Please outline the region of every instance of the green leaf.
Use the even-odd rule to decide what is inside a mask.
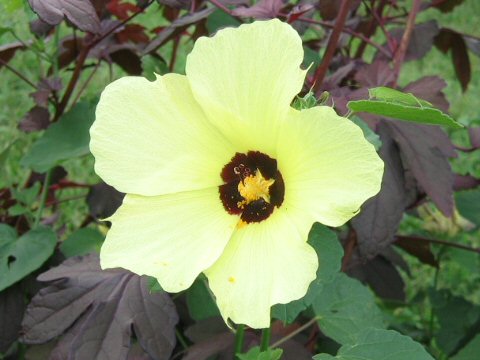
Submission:
[[[369,89],[370,98],[376,98],[380,100],[403,103],[406,105],[416,106],[420,106],[433,107],[432,104],[424,100],[417,98],[413,94],[409,93],[404,93],[395,89],[390,88],[386,87],[378,87],[376,88]]]
[[[343,249],[337,237],[336,233],[325,226],[318,223],[315,223],[309,233],[308,243],[316,250],[319,261],[319,267],[317,271],[316,278],[311,284],[305,296],[301,299],[285,304],[281,304],[275,305],[272,309],[272,317],[281,320],[285,323],[290,323],[294,321],[299,314],[309,306],[321,292],[325,283],[332,281],[341,268],[341,260],[343,256]]]
[[[15,231],[6,225],[2,224],[0,228],[0,263],[0,291],[20,280],[41,266],[53,253],[56,243],[56,235],[52,230],[45,228],[39,228],[31,230],[23,235],[19,238],[16,237]]]
[[[15,229],[5,224],[0,224],[0,256],[5,253],[12,243],[16,240],[17,236]]]
[[[439,110],[432,107],[430,103],[420,99],[409,93],[403,93],[397,90],[384,87],[374,88],[369,90],[370,100],[360,100],[348,102],[347,106],[351,111],[358,112],[365,112],[401,120],[409,121],[422,124],[441,125],[456,128],[463,128],[463,126],[448,115]]]
[[[148,288],[150,293],[155,293],[163,291],[163,290],[157,279],[154,277],[148,276]]]
[[[480,226],[480,189],[473,190],[469,190],[461,191],[455,193],[455,197],[456,203],[458,210],[462,216],[474,223],[478,226]]]
[[[322,292],[318,295],[313,303],[313,308],[315,315],[319,317],[318,323],[321,330],[324,334],[341,344],[353,343],[360,332],[367,328],[384,328],[383,318],[380,310],[376,305],[374,296],[372,292],[358,281],[349,277],[343,273],[339,273],[333,281],[324,285]]]
[[[443,350],[446,354],[452,353],[462,339],[466,336],[469,331],[480,318],[480,307],[467,301],[461,297],[455,296],[447,290],[443,290],[437,291],[431,290],[429,294],[433,310],[440,326],[434,337],[439,348]]]
[[[476,359],[480,353],[480,334],[477,334],[469,343],[454,356],[449,359],[451,360],[469,360]]]
[[[102,233],[95,229],[89,228],[81,228],[72,233],[60,246],[61,252],[67,257],[75,256],[80,255],[84,255],[91,252],[95,252],[99,253],[105,237]]]
[[[283,350],[281,349],[268,349],[267,351],[261,352],[260,353],[260,349],[258,346],[252,348],[245,354],[239,354],[238,356],[240,360],[279,360],[283,354]]]
[[[12,191],[14,198],[20,202],[25,205],[32,205],[36,199],[40,192],[40,188],[41,188],[40,182],[35,182],[35,184],[28,188],[25,188],[21,189],[17,188],[12,189]]]
[[[22,205],[17,203],[12,206],[8,208],[8,214],[13,217],[25,214],[29,212],[29,209]]]
[[[61,118],[59,122],[52,124],[34,144],[22,159],[21,164],[30,168],[37,172],[42,173],[57,165],[62,161],[72,158],[88,154],[89,152],[89,130],[94,120],[94,113],[95,107],[92,103],[80,102]]]
[[[210,34],[214,33],[220,29],[227,27],[238,27],[241,23],[236,19],[230,15],[221,10],[217,9],[207,17],[206,26]]]
[[[367,123],[357,116],[353,116],[351,119],[352,123],[353,122],[362,129],[365,138],[374,146],[377,151],[381,148],[382,142],[380,138],[367,124]]]
[[[402,335],[396,331],[370,328],[362,331],[354,342],[350,344],[342,346],[338,351],[337,356],[333,356],[326,354],[320,354],[313,357],[314,360],[330,360],[334,359],[349,360],[407,360],[434,360],[432,356],[418,343],[414,341],[409,337]]]
[[[298,110],[302,110],[311,108],[317,105],[318,102],[316,98],[314,93],[310,90],[306,95],[302,97],[296,96],[293,102],[292,107]]]
[[[156,81],[156,74],[162,75],[169,72],[168,66],[163,59],[157,56],[150,55],[146,55],[141,58],[142,66],[142,71],[143,69],[142,75],[151,81]]]
[[[190,315],[194,320],[199,321],[208,318],[217,316],[221,315],[216,304],[214,301],[211,293],[207,286],[206,282],[203,276],[200,276],[186,292],[186,300],[188,308]]]

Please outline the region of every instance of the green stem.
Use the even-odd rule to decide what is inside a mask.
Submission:
[[[238,358],[238,355],[242,353],[243,346],[244,342],[245,326],[246,325],[240,324],[237,329],[235,333],[235,342],[234,349],[236,358]]]
[[[181,345],[183,349],[187,349],[189,347],[187,342],[179,330],[176,327],[175,331],[177,339]]]
[[[49,186],[51,174],[51,170],[48,170],[45,174],[44,182],[39,205],[35,219],[33,228],[37,228],[40,222],[42,215],[43,209],[44,209],[48,193]]]
[[[271,334],[271,329],[270,327],[268,328],[262,329],[261,342],[260,348],[260,352],[263,352],[268,350],[270,342]]]

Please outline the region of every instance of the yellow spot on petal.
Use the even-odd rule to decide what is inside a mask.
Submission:
[[[233,277],[229,277],[228,281],[233,284],[234,283],[236,282],[236,279]]]
[[[242,180],[238,185],[238,190],[240,194],[245,200],[246,204],[248,204],[253,201],[258,200],[261,198],[267,202],[271,202],[270,201],[269,187],[276,181],[273,179],[266,180],[257,168],[255,175],[251,175]]]
[[[239,220],[237,224],[237,228],[239,229],[244,227],[248,224],[244,221],[242,220]]]

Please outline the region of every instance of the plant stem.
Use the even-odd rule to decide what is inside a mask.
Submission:
[[[237,327],[235,334],[235,336],[234,353],[236,358],[238,358],[238,355],[242,353],[244,341],[245,327],[245,325],[241,324]]]
[[[270,327],[268,328],[262,329],[261,340],[260,348],[260,352],[263,352],[268,350],[270,342],[271,334],[271,329]]]
[[[186,340],[185,340],[183,336],[177,328],[176,327],[175,332],[176,336],[183,349],[187,349],[189,347]]]
[[[45,206],[46,200],[47,199],[50,180],[51,174],[51,170],[48,170],[45,174],[42,191],[41,195],[40,202],[35,219],[33,228],[37,228],[40,223],[40,222],[42,215],[43,210]]]
[[[313,87],[315,93],[320,87],[324,79],[327,72],[329,66],[337,48],[338,41],[344,27],[347,16],[348,15],[351,3],[351,0],[342,0],[338,15],[336,20],[335,25],[330,36],[324,56],[321,63],[317,69],[314,76],[313,81],[314,84]]]
[[[25,82],[35,89],[37,89],[37,86],[17,70],[9,65],[8,63],[1,59],[0,60],[0,65],[5,67],[7,69],[13,73]]]
[[[413,241],[411,240],[418,241],[432,243],[456,248],[477,253],[480,254],[480,248],[476,248],[461,244],[454,243],[442,240],[425,238],[424,237],[412,236],[396,236],[397,239],[407,241]]]
[[[395,53],[394,60],[393,59],[394,67],[394,87],[396,87],[401,68],[403,64],[406,53],[415,24],[416,17],[420,9],[421,4],[421,0],[413,0],[412,7],[408,17],[406,27],[399,46]]]
[[[294,337],[295,336],[303,331],[315,323],[319,318],[320,317],[315,317],[306,323],[290,333],[284,337],[280,339],[271,345],[271,348],[275,348]]]

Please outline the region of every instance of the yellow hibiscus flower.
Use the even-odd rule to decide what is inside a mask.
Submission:
[[[303,57],[302,40],[292,27],[276,19],[222,30],[212,37],[200,37],[187,58],[186,75],[166,74],[151,82],[141,77],[125,77],[110,84],[103,92],[96,111],[96,119],[91,129],[91,151],[95,157],[95,171],[109,184],[127,194],[121,206],[111,219],[112,225],[100,252],[102,268],[122,267],[137,273],[156,277],[165,291],[178,292],[188,288],[201,272],[205,273],[223,318],[259,329],[270,325],[270,307],[277,303],[286,303],[304,296],[316,273],[318,261],[315,251],[307,242],[307,234],[315,220],[332,227],[342,225],[357,213],[361,204],[379,191],[384,166],[372,145],[365,140],[361,130],[349,120],[338,116],[331,107],[319,106],[301,111],[289,107],[292,100],[301,89],[307,71],[300,69]]]

